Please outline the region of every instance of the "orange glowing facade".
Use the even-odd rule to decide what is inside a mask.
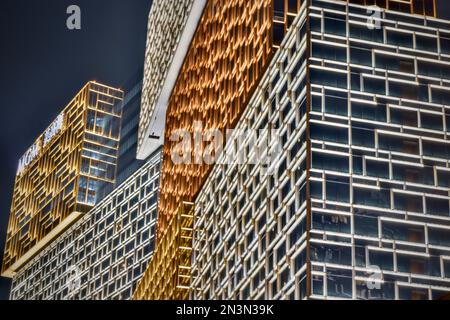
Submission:
[[[165,138],[158,225],[158,235],[161,237],[172,216],[183,201],[192,201],[204,183],[211,166],[204,164],[187,164],[179,165],[172,162],[171,155],[178,142],[170,140],[172,135],[178,129],[188,130],[193,136],[194,130],[193,125],[195,121],[201,121],[204,130],[213,129],[225,130],[233,128],[243,111],[260,78],[293,19],[300,7],[300,1],[268,0],[242,1],[238,0],[221,0],[217,1],[208,1],[175,86],[167,110]]]

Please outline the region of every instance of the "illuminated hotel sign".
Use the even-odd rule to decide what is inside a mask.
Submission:
[[[53,138],[62,129],[64,121],[64,113],[63,113],[59,115],[45,132],[44,135],[44,139],[43,146],[45,147]]]
[[[34,159],[38,156],[41,149],[41,140],[43,143],[42,148],[49,144],[53,138],[60,132],[63,127],[64,119],[64,113],[61,113],[55,120],[45,132],[42,139],[40,137],[33,146],[29,148],[19,161],[18,169],[16,174],[19,175],[24,171],[26,167],[32,163]]]
[[[40,142],[39,140],[31,147],[30,147],[20,160],[17,172],[17,175],[21,174],[28,165],[38,156],[40,149]]]

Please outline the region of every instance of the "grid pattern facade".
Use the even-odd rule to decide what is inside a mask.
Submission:
[[[153,1],[148,20],[148,34],[145,58],[143,89],[140,120],[140,128],[138,142],[138,151],[142,148],[148,138],[148,129],[157,107],[157,102],[160,96],[178,45],[190,13],[193,3],[197,0],[156,0]]]
[[[135,86],[128,91],[124,99],[124,109],[122,115],[122,124],[117,173],[116,185],[120,185],[123,182],[142,165],[146,162],[145,161],[136,159],[137,146],[139,126],[139,119],[141,102],[142,84],[142,79],[140,74]]]
[[[310,132],[311,149],[310,174],[311,217],[310,222],[311,297],[329,297],[367,299],[433,299],[450,290],[449,263],[450,244],[449,239],[450,224],[448,171],[450,155],[447,151],[448,142],[450,87],[450,60],[448,44],[450,23],[427,17],[383,11],[379,27],[368,28],[366,8],[350,6],[348,15],[342,14],[343,5],[325,6],[323,1],[313,1],[311,11],[311,48],[310,71],[311,93]],[[371,265],[382,271],[380,290],[369,290],[368,285]]]
[[[167,111],[161,191],[159,210],[158,234],[162,234],[181,201],[192,201],[202,186],[212,166],[201,164],[173,164],[171,157],[176,150],[177,141],[171,141],[172,135],[181,129],[194,134],[194,122],[198,121],[202,123],[204,131],[212,128],[224,131],[234,127],[248,102],[262,74],[271,60],[275,49],[283,38],[289,23],[297,12],[300,1],[268,0],[242,1],[217,0],[219,1],[208,1],[172,94]],[[193,149],[192,158],[196,157]]]
[[[130,299],[151,258],[154,248],[157,214],[157,199],[162,152],[158,151],[137,171],[126,180],[100,203],[51,244],[30,262],[14,277],[10,297],[14,300],[49,300],[74,299],[81,300]]]
[[[179,208],[176,215],[172,218],[168,227],[160,240],[149,265],[148,269],[139,284],[133,298],[135,300],[187,300],[189,295],[191,276],[192,241],[193,231],[193,204],[184,202]]]
[[[273,174],[267,174],[261,166],[245,163],[240,164],[234,163],[227,164],[221,158],[216,164],[195,202],[191,298],[196,300],[209,299],[277,299],[286,295],[295,298],[295,287],[306,287],[306,166],[307,92],[306,87],[307,67],[307,29],[305,4],[299,15],[260,83],[236,128],[240,131],[250,132],[272,128],[280,129],[279,134],[283,150],[273,164]],[[231,154],[244,154],[246,159],[251,159],[259,142],[247,139],[237,144],[233,135],[221,157]],[[296,286],[287,283],[295,273]]]
[[[109,195],[113,190],[124,182],[127,178],[138,170],[145,162],[145,160],[138,160],[136,157],[137,144],[139,125],[139,118],[141,97],[142,83],[141,72],[139,72],[129,80],[124,86],[124,90],[126,93],[123,102],[121,122],[121,128],[119,148],[117,163],[116,181],[114,185],[110,184],[102,186],[97,202],[99,202]]]
[[[122,91],[90,81],[75,97],[51,125],[36,141],[20,162],[13,193],[13,197],[2,269],[2,275],[10,277],[28,260],[81,214],[89,211],[95,204],[98,191],[104,184],[114,184],[120,131],[121,107],[123,96]]]
[[[350,5],[339,1],[312,0],[311,5],[302,12],[274,60],[238,126],[266,127],[271,124],[281,131],[283,151],[273,176],[261,176],[261,168],[248,165],[216,165],[195,202],[196,213],[194,226],[192,299],[436,299],[450,291],[450,237],[448,132],[450,91],[449,23],[445,21],[382,10],[380,28],[368,27],[367,7]]]

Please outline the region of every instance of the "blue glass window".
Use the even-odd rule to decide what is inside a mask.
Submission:
[[[387,33],[387,43],[392,45],[406,47],[412,48],[413,46],[413,34],[394,31],[389,30]]]
[[[337,143],[348,144],[348,129],[346,128],[337,127],[325,125],[315,123],[311,123],[310,129],[311,139]]]
[[[369,251],[369,258],[368,265],[371,266],[376,266],[383,270],[392,271],[394,270],[393,265],[393,254],[389,252],[373,251]]]
[[[405,194],[397,193],[394,196],[394,209],[399,210],[410,212],[421,213],[423,213],[423,198],[420,196],[413,195],[409,194]]]
[[[389,177],[389,163],[385,162],[371,160],[367,160],[366,163],[366,167],[367,175],[373,177],[381,178],[385,178],[388,179]]]
[[[368,148],[373,148],[375,145],[374,135],[374,131],[373,130],[361,128],[353,127],[352,130],[352,144],[358,146],[360,146]]]
[[[391,205],[390,200],[390,191],[383,189],[379,191],[370,189],[354,188],[354,202],[355,204],[371,206],[385,208],[390,208]]]
[[[313,212],[313,229],[321,230],[325,231],[345,233],[350,233],[351,229],[350,228],[350,224],[351,220],[350,217],[334,215]]]
[[[446,54],[450,54],[450,36],[445,36],[441,35],[440,38],[440,43],[441,53]]]
[[[376,78],[375,78],[368,77],[364,78],[364,91],[370,93],[382,95],[386,95],[386,84],[384,79],[380,79]]]
[[[423,152],[425,156],[435,157],[439,158],[448,159],[450,156],[450,148],[448,144],[429,141],[423,141]]]
[[[404,137],[387,135],[379,134],[379,145],[380,149],[383,149],[389,151],[395,152],[399,152],[411,154],[419,154],[419,144],[418,140]]]
[[[340,264],[345,265],[351,265],[351,247],[346,247],[328,244],[323,244],[311,243],[311,260],[319,262]]]
[[[322,96],[312,95],[312,111],[321,112],[322,112]]]
[[[416,48],[419,50],[421,50],[433,52],[437,52],[437,40],[436,38],[418,35],[416,35]]]
[[[432,63],[424,61],[418,61],[418,70],[419,74],[426,76],[435,77],[437,78],[450,79],[450,66],[442,64]]]
[[[313,153],[312,158],[312,164],[313,168],[323,170],[332,171],[343,172],[347,173],[349,169],[349,162],[348,157],[339,156],[330,154],[318,153]]]
[[[351,62],[352,64],[356,64],[368,66],[372,66],[372,52],[370,49],[366,49],[354,47],[352,46],[350,49]]]
[[[408,110],[402,109],[392,108],[390,109],[391,123],[406,126],[414,127],[418,127],[418,116],[417,111]]]
[[[425,243],[425,234],[424,227],[422,226],[411,225],[391,222],[383,222],[382,227],[382,234],[383,238],[392,240],[401,241],[405,241],[417,243]]]
[[[335,61],[339,61],[346,62],[347,59],[346,54],[346,48],[344,47],[340,47],[329,45],[326,44],[313,42],[312,44],[313,56],[319,58],[331,60]]]
[[[336,87],[341,88],[347,88],[347,74],[345,73],[340,73],[331,71],[321,70],[316,69],[312,68],[310,73],[311,75],[311,81],[313,84],[317,84],[319,85]]]
[[[429,228],[428,231],[428,238],[429,244],[433,245],[442,246],[450,246],[450,230],[444,229]]]
[[[440,115],[433,114],[427,113],[421,113],[421,126],[424,128],[442,131],[443,129],[443,117]]]
[[[398,180],[413,183],[417,183],[429,185],[434,185],[434,177],[433,168],[428,166],[423,168],[419,167],[408,166],[396,164],[393,164],[393,176],[395,180]]]
[[[450,172],[444,171],[437,171],[438,173],[438,185],[441,187],[450,187]]]
[[[402,98],[417,100],[421,100],[421,96],[419,94],[419,86],[408,83],[404,83],[395,81],[389,81],[389,94],[392,96]]]
[[[353,290],[352,281],[352,274],[351,270],[336,270],[338,269],[332,271],[328,269],[327,280],[327,286],[328,292],[327,292],[329,296],[351,299]]]
[[[322,182],[312,181],[310,183],[310,188],[311,198],[322,200],[322,193],[323,195],[322,186]]]
[[[352,117],[370,120],[384,122],[387,120],[386,111],[386,106],[384,105],[374,105],[357,102],[353,102],[351,103],[352,107]]]
[[[328,113],[346,116],[348,115],[348,97],[346,92],[342,92],[338,91],[330,90],[327,89],[325,92],[325,112]]]
[[[333,13],[326,13],[326,15],[324,21],[325,29],[325,33],[333,34],[335,35],[346,36],[346,21],[345,16],[332,14]]]
[[[412,60],[398,57],[379,54],[379,55],[376,56],[376,67],[382,69],[398,71],[408,73],[414,73],[415,69],[414,68],[414,61]]]
[[[311,17],[310,20],[311,27],[311,31],[320,32],[321,32],[321,19],[316,17]]]
[[[448,217],[450,216],[449,207],[449,201],[445,199],[433,198],[426,198],[426,202],[427,214]]]
[[[350,37],[356,38],[369,41],[382,43],[383,41],[383,30],[381,29],[376,29],[376,28],[372,30],[368,29],[366,25],[358,25],[350,24]]]
[[[446,90],[432,89],[432,102],[435,103],[447,105],[450,105],[450,91],[448,90]]]

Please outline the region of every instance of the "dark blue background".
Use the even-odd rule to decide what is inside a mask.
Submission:
[[[145,49],[147,18],[151,0],[2,0],[0,4],[0,184],[0,263],[2,258],[12,192],[18,160],[35,139],[50,123],[60,111],[83,86],[88,80],[95,80],[114,86],[121,86],[143,64]],[[66,27],[67,7],[73,4],[79,5],[82,11],[82,31],[69,31]],[[450,0],[439,0],[438,12],[445,18],[450,18]],[[0,299],[8,299],[9,281],[0,278]]]
[[[1,0],[0,4],[0,180],[0,262],[2,258],[13,187],[18,160],[35,139],[50,123],[87,81],[94,80],[119,87],[132,76],[144,61],[148,13],[151,5],[151,0]],[[82,29],[78,31],[69,31],[66,26],[67,15],[66,8],[73,4],[79,5],[82,13]],[[0,279],[0,299],[7,299],[10,285],[8,280]]]

